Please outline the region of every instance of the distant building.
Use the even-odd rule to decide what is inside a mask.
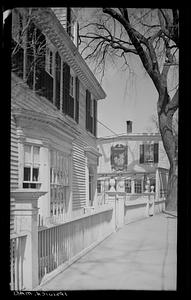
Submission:
[[[124,192],[128,195],[139,195],[145,192],[148,179],[150,184],[149,191],[155,192],[156,188],[156,172],[157,168],[164,169],[169,169],[169,162],[166,154],[164,150],[160,134],[158,133],[132,133],[132,122],[127,120],[127,134],[102,138],[98,138],[98,147],[102,156],[99,159],[97,188],[99,197],[110,188],[110,179],[115,178],[115,187],[116,191]]]
[[[97,129],[97,104],[99,99],[105,98],[105,93],[78,51],[78,26],[74,12],[71,8],[15,8],[12,12],[12,71],[11,110],[11,172],[10,176],[11,190],[20,189],[36,189],[48,192],[39,198],[39,220],[45,224],[47,220],[70,219],[84,214],[85,209],[96,204],[97,165],[99,154],[96,141]],[[14,199],[11,199],[11,230],[14,231],[13,219],[14,205]]]

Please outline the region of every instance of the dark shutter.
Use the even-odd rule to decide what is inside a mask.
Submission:
[[[86,92],[86,129],[89,130],[90,130],[90,120],[91,122],[90,117],[91,117],[90,114],[90,106],[91,96],[89,91],[87,89]]]
[[[159,143],[154,143],[154,163],[158,163],[158,155],[159,157],[158,152],[158,147],[159,149],[158,144]]]
[[[61,60],[60,56],[58,52],[56,52],[55,59],[56,71],[55,69],[56,85],[55,90],[56,88],[55,97],[56,97],[55,100],[55,104],[58,109],[60,109],[60,85],[61,69]]]
[[[144,144],[141,144],[140,147],[140,164],[143,163],[144,163]]]
[[[27,29],[27,46],[26,53],[27,61],[26,65],[27,71],[26,70],[27,79],[27,83],[32,90],[33,88],[33,83],[34,65],[35,63],[34,58],[34,53],[33,42],[34,36],[35,26],[33,22],[30,22],[30,23]]]
[[[21,14],[19,13],[17,14],[13,13],[13,19],[12,26],[15,26],[17,29],[17,35],[16,37],[18,41],[19,42],[15,41],[12,37],[11,44],[11,48],[13,56],[12,57],[12,70],[18,77],[23,78],[23,69],[24,53],[24,49],[18,44],[22,44],[23,42],[22,30],[23,28],[23,18]],[[15,19],[17,19],[18,18],[17,22]]]
[[[18,77],[23,78],[23,65],[24,55],[24,51],[22,47],[17,44],[14,40],[13,38],[12,41],[12,46],[11,44],[13,56],[12,59],[12,70]]]
[[[79,81],[78,77],[76,77],[75,82],[76,89],[75,90],[75,97],[76,105],[75,116],[75,120],[78,124],[79,122]]]
[[[93,128],[94,132],[93,133],[96,138],[97,132],[97,102],[94,98],[94,113],[93,124]]]
[[[38,94],[45,97],[51,102],[53,102],[53,77],[45,71],[46,48],[46,39],[43,33],[37,27],[36,32],[36,50],[37,54],[35,67],[36,69],[36,74],[35,78],[36,82],[35,89]]]
[[[69,7],[67,7],[67,31],[70,36],[71,34],[71,8]]]
[[[35,76],[36,83],[35,88],[37,93],[45,97],[51,102],[53,102],[53,77],[45,71],[46,48],[46,39],[43,33],[37,28],[36,31],[36,50],[38,54],[37,53],[35,68],[36,66],[36,78]]]
[[[73,118],[74,118],[74,99],[70,94],[69,97],[69,104],[68,108],[69,106],[68,115]]]
[[[62,109],[63,113],[64,113],[68,114],[69,110],[69,98],[70,82],[70,69],[69,65],[65,62],[63,62],[63,90]]]

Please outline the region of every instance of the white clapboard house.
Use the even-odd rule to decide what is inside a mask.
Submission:
[[[75,10],[68,7],[58,8],[41,7],[43,8],[15,8],[12,12],[12,36],[11,115],[11,159],[10,166],[11,170],[10,177],[11,191],[17,189],[34,189],[47,192],[38,201],[40,226],[45,226],[54,222],[59,222],[83,215],[89,209],[96,206],[97,165],[99,156],[96,142],[97,118],[97,108],[98,100],[105,98],[106,94],[79,53],[78,48],[78,24],[75,17]],[[14,202],[11,198],[11,230],[14,231]]]

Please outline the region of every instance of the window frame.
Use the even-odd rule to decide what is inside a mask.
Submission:
[[[29,188],[33,188],[37,189],[40,188],[41,183],[40,176],[40,165],[41,167],[40,158],[40,148],[42,147],[38,146],[40,145],[30,144],[27,143],[23,145],[23,166],[22,183],[22,187],[25,189]],[[25,147],[30,147],[30,162],[26,163],[25,160]],[[38,148],[38,162],[36,165],[34,162],[34,148]],[[30,180],[24,180],[25,173],[25,169],[28,168],[30,169]],[[37,181],[33,180],[33,173],[34,169],[38,169],[38,179]],[[27,185],[29,186],[26,186]]]
[[[67,202],[69,198],[70,182],[70,160],[69,155],[61,151],[51,147],[50,152],[50,182],[49,180],[50,186],[50,214],[51,216],[62,215],[66,213],[66,202]]]
[[[142,194],[143,193],[142,188],[142,179],[134,179],[134,193],[137,194]]]
[[[132,191],[132,185],[131,187],[132,183],[132,180],[130,179],[125,179],[124,185],[125,187],[125,191],[126,193],[130,193],[131,195]],[[131,184],[129,185],[128,187],[127,182]],[[131,191],[126,191],[129,189]]]
[[[145,142],[141,144],[140,144],[139,161],[140,164],[157,164],[159,161],[159,143],[157,142],[151,141],[153,142]]]
[[[69,92],[70,96],[74,98],[75,94],[75,76],[74,76],[72,71],[71,73],[71,67],[70,70],[70,88]],[[75,113],[75,109],[74,107],[74,111]]]
[[[52,48],[52,47],[46,44],[46,48],[45,61],[45,70],[54,80],[55,74],[54,75],[55,64],[54,62],[55,58],[55,52]],[[51,60],[51,62],[49,61]],[[51,56],[51,59],[50,58]]]

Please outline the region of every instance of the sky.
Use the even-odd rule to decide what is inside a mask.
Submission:
[[[156,114],[158,93],[151,80],[143,71],[141,66],[137,67],[136,75],[132,77],[127,71],[121,71],[111,66],[105,73],[102,86],[106,94],[106,98],[98,101],[98,121],[102,122],[105,125],[117,134],[121,134],[126,133],[126,120],[132,120],[132,132],[137,133],[148,132],[148,128],[151,128],[155,131],[154,125],[151,120],[151,115]],[[113,135],[113,133],[98,123],[98,137]]]
[[[108,62],[102,82],[102,87],[106,94],[106,98],[98,101],[98,137],[102,137],[114,135],[114,133],[118,134],[122,134],[126,133],[126,121],[132,121],[132,133],[157,132],[156,126],[152,120],[153,115],[157,117],[157,107],[158,93],[152,81],[146,72],[139,57],[132,54],[128,54],[128,62],[131,67],[131,74],[128,68],[126,71],[122,70],[120,61],[115,60],[115,64]],[[83,26],[83,19],[86,23],[88,21],[94,22],[94,17],[97,18],[96,8],[81,8],[80,13]],[[173,78],[174,75],[170,75],[170,87],[174,80],[177,82],[177,78]],[[99,121],[109,128],[110,130],[106,129]],[[93,70],[90,62],[89,67]],[[177,74],[177,71],[172,73],[173,74]],[[175,92],[172,91],[171,97]],[[98,10],[98,17],[99,15],[99,8]]]
[[[131,69],[134,73],[134,76],[127,71],[122,71],[119,62],[115,61],[115,65],[108,63],[102,83],[102,87],[107,95],[106,98],[98,101],[98,120],[117,134],[121,134],[126,133],[126,120],[132,120],[132,132],[137,133],[148,132],[148,128],[155,132],[155,126],[151,119],[152,115],[156,115],[157,103],[158,94],[154,85],[150,78],[143,68],[140,58],[132,54],[129,55]],[[83,20],[92,20],[94,17],[95,8],[84,8],[79,11]],[[115,135],[98,122],[98,137]],[[91,70],[91,64],[88,64],[90,68]]]

